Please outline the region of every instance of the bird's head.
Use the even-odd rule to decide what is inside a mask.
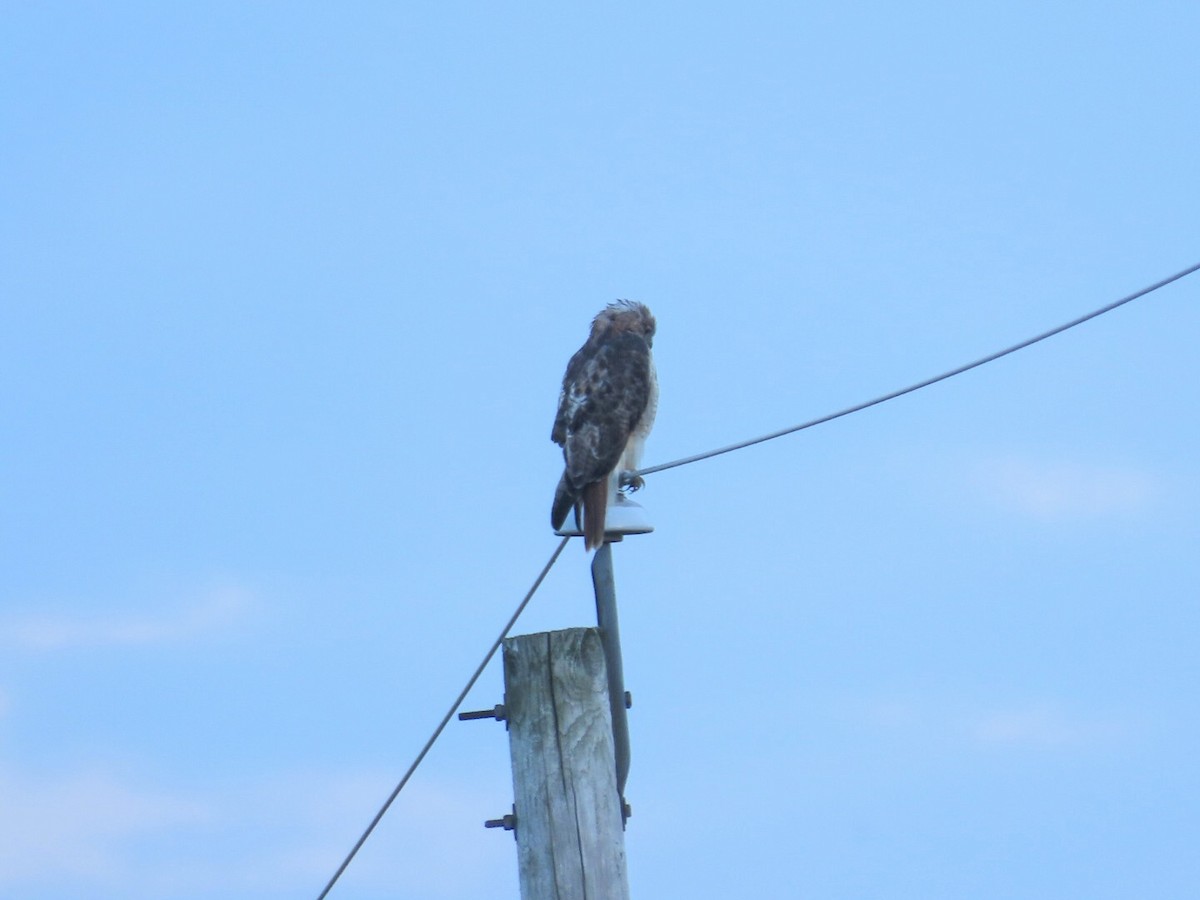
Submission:
[[[652,346],[656,328],[656,321],[649,308],[640,302],[628,300],[619,300],[610,304],[596,316],[592,325],[590,341],[601,341],[625,332],[633,333],[643,337],[648,346]]]

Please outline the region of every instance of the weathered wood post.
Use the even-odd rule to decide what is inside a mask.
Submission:
[[[458,714],[460,719],[494,718],[507,721],[515,796],[512,814],[485,822],[486,826],[515,830],[522,900],[629,900],[623,826],[630,813],[623,795],[630,755],[611,546],[627,535],[653,532],[641,506],[614,492],[605,519],[605,543],[596,550],[591,566],[599,626],[517,636],[504,639],[505,702],[491,709]],[[556,532],[565,537],[582,534],[577,526],[566,524]]]
[[[521,895],[524,900],[629,900],[620,792],[617,787],[607,668],[597,628],[575,628],[513,637],[503,642],[506,703],[515,798],[515,822]]]

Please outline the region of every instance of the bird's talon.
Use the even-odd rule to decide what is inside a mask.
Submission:
[[[636,492],[644,487],[644,479],[635,473],[623,472],[620,477],[620,486],[622,490],[628,493]]]

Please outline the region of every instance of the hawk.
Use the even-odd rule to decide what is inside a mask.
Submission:
[[[644,442],[651,429],[657,406],[657,381],[651,350],[657,323],[648,308],[639,302],[621,300],[610,304],[594,318],[588,340],[571,358],[566,368],[551,438],[563,448],[565,467],[554,497],[550,522],[557,530],[573,508],[579,524],[580,506],[586,550],[603,544],[607,505],[624,481],[640,488],[641,480],[628,474],[636,470]]]

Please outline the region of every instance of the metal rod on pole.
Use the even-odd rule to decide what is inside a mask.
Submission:
[[[623,795],[630,765],[630,747],[620,639],[610,541],[606,541],[594,554],[591,569],[595,592],[598,626],[606,664],[614,743],[617,788],[621,802],[623,821],[628,815],[628,809]]]

